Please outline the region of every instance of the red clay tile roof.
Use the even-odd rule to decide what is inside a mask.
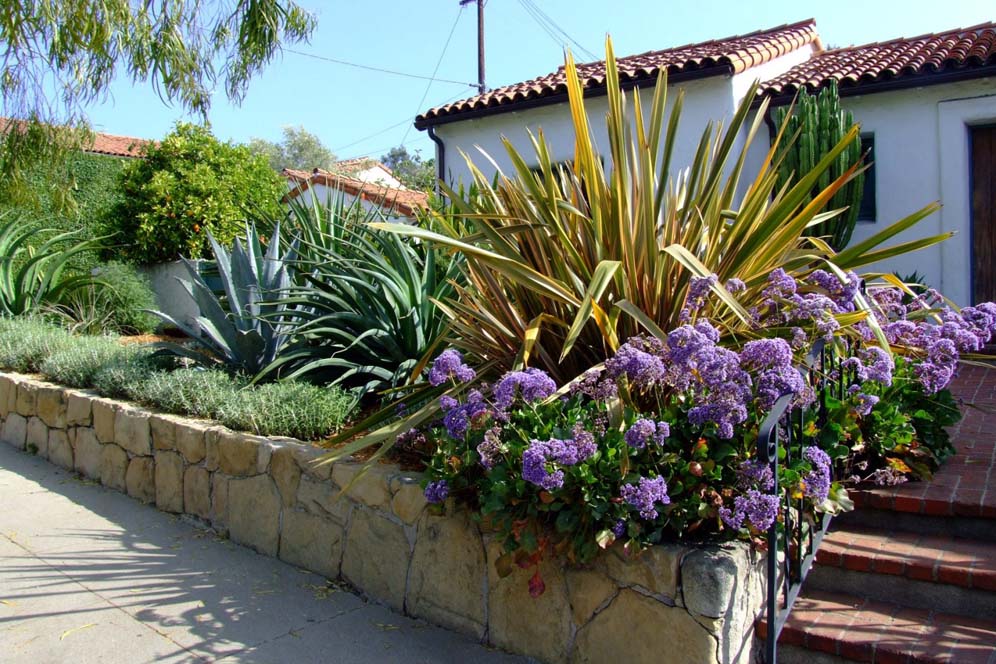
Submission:
[[[766,83],[762,93],[773,96],[792,96],[803,86],[812,90],[827,84],[831,80],[837,81],[842,94],[847,94],[850,89],[858,88],[853,94],[860,94],[862,86],[890,81],[902,82],[904,78],[913,86],[933,75],[957,73],[971,74],[973,70],[996,64],[996,23],[990,22],[971,27],[951,30],[944,32],[824,51]]]
[[[144,139],[100,133],[96,133],[92,144],[86,152],[125,157],[142,157],[144,146],[157,142]]]
[[[316,184],[343,191],[362,200],[376,203],[381,207],[408,217],[414,217],[417,210],[428,208],[428,194],[420,191],[388,187],[374,183],[365,182],[348,176],[319,169],[315,169],[312,173],[291,169],[285,169],[281,172],[296,186],[289,192],[288,196],[294,198]]]
[[[660,70],[666,68],[670,76],[680,75],[699,76],[739,73],[810,44],[821,48],[814,20],[807,20],[747,34],[624,57],[617,59],[621,82],[633,82],[656,79]],[[420,129],[447,121],[465,113],[487,109],[497,113],[519,103],[567,94],[565,69],[561,66],[557,71],[534,79],[494,89],[480,95],[429,110],[415,118],[415,126]],[[605,89],[605,62],[578,64],[578,72],[586,89]]]
[[[350,176],[372,167],[378,167],[393,178],[394,176],[393,171],[384,164],[379,161],[369,157],[360,157],[358,158],[339,161],[334,164],[335,171]]]
[[[94,132],[92,145],[82,148],[84,152],[125,157],[142,157],[142,147],[157,142],[144,139]],[[0,132],[6,132],[8,128],[13,125],[19,128],[24,126],[25,121],[0,117]]]

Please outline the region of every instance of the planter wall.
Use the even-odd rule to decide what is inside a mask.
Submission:
[[[547,591],[536,600],[528,595],[527,581],[535,570],[518,570],[500,579],[493,568],[501,547],[464,512],[448,504],[445,515],[427,509],[417,475],[381,465],[360,476],[340,498],[341,490],[359,475],[359,464],[314,465],[323,450],[289,439],[265,438],[234,432],[212,423],[153,413],[82,391],[70,390],[22,375],[0,373],[0,439],[166,511],[194,516],[239,543],[333,579],[343,579],[368,596],[415,617],[464,632],[499,647],[550,662],[748,662],[753,660],[753,623],[763,604],[763,559],[743,544],[706,547],[662,545],[630,558],[617,546],[586,569],[562,568],[551,562],[541,564]]]

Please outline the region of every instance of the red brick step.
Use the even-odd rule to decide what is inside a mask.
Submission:
[[[996,592],[996,543],[938,535],[929,535],[905,532],[884,533],[876,530],[851,527],[829,533],[817,554],[817,561],[820,565],[841,568],[853,571],[899,576],[915,580],[935,582]]]
[[[870,600],[851,595],[807,589],[798,599],[779,639],[780,651],[786,655],[798,648],[825,654],[849,661],[882,664],[927,664],[942,663],[965,664],[994,664],[996,660],[996,619],[970,618]],[[763,621],[757,628],[762,639],[767,630]],[[788,657],[781,656],[780,661],[788,661]]]

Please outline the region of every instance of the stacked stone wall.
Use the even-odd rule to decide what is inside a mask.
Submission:
[[[267,438],[234,432],[215,423],[155,413],[84,391],[67,389],[26,376],[0,373],[0,440],[167,512],[190,515],[236,542],[324,576],[345,581],[370,598],[409,615],[468,634],[495,646],[550,662],[673,662],[677,664],[753,661],[753,626],[763,598],[763,559],[742,543],[723,546],[659,545],[633,557],[616,545],[587,568],[564,567],[549,559],[540,564],[546,591],[536,599],[529,595],[528,580],[536,569],[518,569],[502,579],[494,566],[502,548],[496,538],[451,502],[443,510],[429,509],[420,489],[421,476],[387,464],[365,470],[359,462],[317,463],[326,450],[288,438]]]

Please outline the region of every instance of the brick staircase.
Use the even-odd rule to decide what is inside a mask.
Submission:
[[[834,521],[779,640],[779,663],[829,664],[838,662],[996,664],[996,369],[965,367],[952,389],[960,398],[993,411],[969,409],[953,433],[957,452],[931,481],[853,492],[857,510]]]

